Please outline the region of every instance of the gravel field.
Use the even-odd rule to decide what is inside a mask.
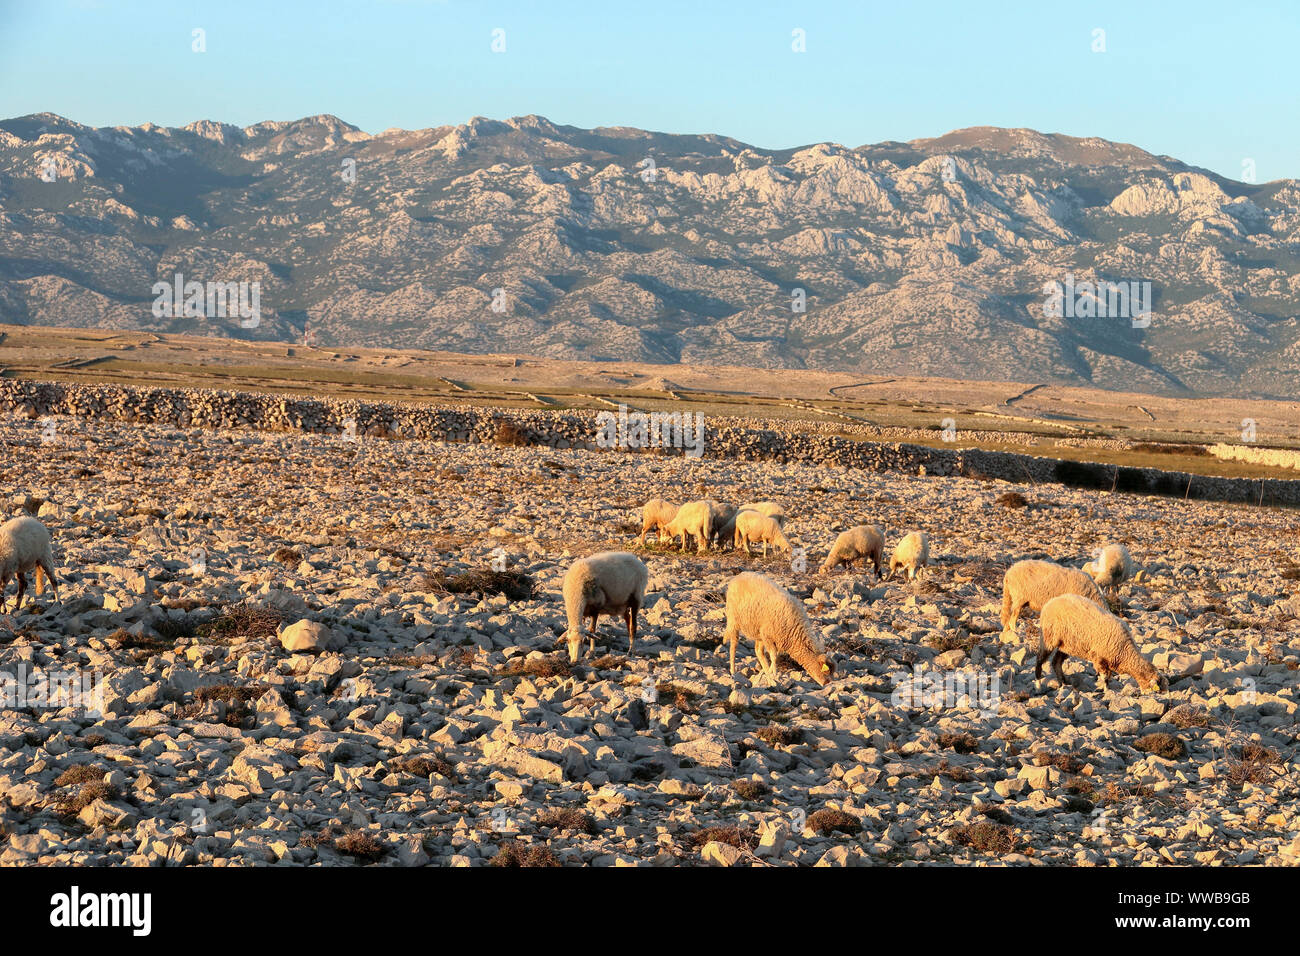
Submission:
[[[63,418],[52,436],[13,416],[0,417],[5,516],[32,513],[52,532],[60,590],[0,619],[0,671],[16,676],[74,674],[99,688],[85,707],[12,696],[0,714],[0,863],[284,865],[917,865],[1295,864],[1300,861],[1295,763],[1300,559],[1297,512],[966,479],[876,474],[835,468],[585,451],[172,428]],[[1144,696],[1127,676],[1101,691],[1091,663],[1069,660],[1070,688],[1033,678],[1036,615],[1023,616],[1019,638],[1000,634],[1001,574],[1016,559],[1046,556],[1079,567],[1107,541],[1126,543],[1142,572],[1112,600],[1171,689]],[[741,569],[763,570],[799,596],[837,662],[837,678],[823,688],[785,666],[776,685],[760,680],[751,642],[742,642],[734,677],[721,647],[726,583]],[[783,503],[794,556],[637,548],[640,505],[649,497]],[[619,622],[601,620],[596,653],[569,665],[559,583],[571,559],[611,548],[638,551],[651,569],[635,654]],[[930,533],[931,573],[915,582],[817,571],[837,531],[867,521],[885,527],[887,551],[911,529]],[[453,593],[476,585],[508,593]]]

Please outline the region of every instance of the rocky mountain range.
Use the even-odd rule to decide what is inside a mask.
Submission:
[[[91,128],[48,113],[0,121],[0,322],[301,340],[309,322],[316,344],[698,363],[1079,384],[1166,393],[1292,398],[1300,391],[1300,182],[1239,183],[1129,145],[1017,129],[971,128],[928,140],[766,151],[719,135],[669,135],[628,128],[578,129],[533,116],[370,135],[330,115],[238,127],[204,120],[182,127]],[[255,283],[260,311],[252,322],[204,307],[197,316],[159,306],[160,288],[173,286],[180,283]],[[1104,284],[1095,308],[1087,284],[1111,282],[1150,291],[1147,321],[1108,311]],[[1052,308],[1052,287],[1068,290],[1066,308]]]

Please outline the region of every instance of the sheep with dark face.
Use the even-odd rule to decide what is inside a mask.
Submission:
[[[563,578],[562,590],[568,626],[566,632],[570,662],[577,662],[581,648],[583,620],[591,619],[590,649],[593,653],[598,619],[601,614],[621,614],[626,624],[629,638],[629,654],[634,651],[637,613],[643,605],[648,579],[648,568],[638,557],[628,552],[602,552],[574,561]]]
[[[42,523],[30,516],[19,516],[11,519],[0,526],[0,613],[4,612],[6,603],[4,592],[11,577],[17,577],[18,589],[15,612],[20,609],[26,589],[26,572],[35,569],[36,573],[35,582],[37,594],[43,592],[42,573],[49,581],[56,601],[58,600],[57,581],[54,574],[54,564],[49,533]]]

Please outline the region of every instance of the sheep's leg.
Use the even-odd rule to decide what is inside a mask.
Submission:
[[[1107,661],[1101,660],[1096,662],[1099,683],[1104,692],[1108,689],[1108,682],[1111,671]]]
[[[1057,650],[1052,658],[1051,664],[1053,672],[1062,687],[1069,685],[1072,686],[1072,682],[1067,680],[1061,667],[1067,656],[1063,651]]]
[[[627,624],[629,640],[629,655],[633,654],[636,635],[636,624],[637,606],[634,604],[629,604],[625,611],[625,620]]]
[[[43,570],[44,575],[50,586],[54,602],[59,602],[56,578],[51,567],[43,561],[38,566],[38,581],[39,575]],[[40,588],[37,593],[44,589]]]
[[[735,670],[735,655],[738,637],[738,628],[729,623],[724,633],[723,644],[730,643],[730,673],[734,676]]]
[[[591,617],[592,622],[589,634],[589,653],[594,656],[595,652],[595,640],[599,614],[592,614]]]
[[[18,613],[21,609],[26,588],[25,572],[18,571],[16,575],[18,587],[14,613]]]
[[[1037,656],[1035,668],[1035,680],[1041,680],[1042,676],[1042,669],[1043,665],[1052,652],[1045,647],[1040,647]]]

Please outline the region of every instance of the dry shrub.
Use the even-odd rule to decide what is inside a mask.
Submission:
[[[775,725],[770,725],[759,730],[756,735],[766,743],[773,747],[784,746],[792,746],[800,742],[802,738],[801,732],[796,729]]]
[[[1186,756],[1187,749],[1183,741],[1179,738],[1167,733],[1156,732],[1145,735],[1134,742],[1134,747],[1140,751],[1171,760],[1179,760]]]
[[[411,755],[394,760],[389,766],[393,771],[407,773],[426,778],[432,775],[436,774],[450,780],[456,780],[456,774],[452,764],[438,755],[426,754],[422,755]]]
[[[233,642],[241,640],[268,639],[274,636],[284,619],[283,613],[276,608],[254,605],[236,605],[226,607],[215,620],[200,625],[196,632],[199,638],[216,642]]]
[[[964,732],[943,732],[938,735],[937,743],[940,747],[953,750],[961,754],[970,754],[979,750],[979,743],[972,734]]]
[[[360,830],[352,830],[334,839],[334,847],[337,851],[356,858],[373,861],[382,857],[386,851],[384,845],[368,832]]]
[[[821,835],[836,832],[854,834],[858,833],[862,828],[859,819],[839,809],[825,808],[812,814],[807,818],[806,827]]]
[[[485,595],[492,594],[503,594],[511,600],[529,600],[537,593],[535,583],[531,575],[518,571],[498,571],[489,569],[470,571],[458,574],[449,575],[442,571],[427,573],[421,578],[421,586],[427,591],[440,593]]]
[[[594,818],[589,814],[573,808],[551,808],[540,811],[536,819],[537,826],[558,829],[571,832],[579,832],[594,836],[598,831]]]
[[[1006,492],[997,496],[996,503],[1007,508],[1027,508],[1028,502],[1024,495],[1018,492]]]
[[[513,842],[502,845],[498,852],[490,862],[490,866],[503,867],[559,867],[563,865],[550,849],[543,845],[530,845],[519,842]]]
[[[560,656],[548,656],[537,658],[516,658],[502,665],[498,670],[498,674],[502,676],[524,676],[548,678],[553,677],[568,677],[571,672],[571,665]]]
[[[745,800],[758,800],[770,792],[770,787],[763,782],[750,779],[738,779],[733,782],[733,786],[739,796]]]
[[[1247,783],[1258,785],[1274,780],[1278,773],[1272,767],[1281,762],[1277,753],[1253,742],[1248,742],[1238,749],[1237,754],[1225,762],[1225,777],[1231,785],[1240,787]]]
[[[303,557],[301,553],[295,549],[287,547],[281,547],[274,552],[273,557],[274,560],[287,566],[295,567],[303,562]]]
[[[63,771],[54,781],[55,786],[61,787],[91,782],[97,780],[102,780],[106,771],[88,764],[76,764]]]
[[[76,817],[84,808],[99,799],[112,801],[120,795],[116,787],[99,779],[84,784],[75,793],[61,797],[54,806],[55,813],[64,818]]]
[[[1165,717],[1166,721],[1183,730],[1208,726],[1208,714],[1200,708],[1191,704],[1180,704],[1170,710]]]
[[[956,827],[949,830],[948,835],[951,840],[960,846],[968,847],[981,853],[999,855],[1011,852],[1015,848],[1016,842],[1014,832],[1009,826],[988,820],[982,820],[977,822]]]

